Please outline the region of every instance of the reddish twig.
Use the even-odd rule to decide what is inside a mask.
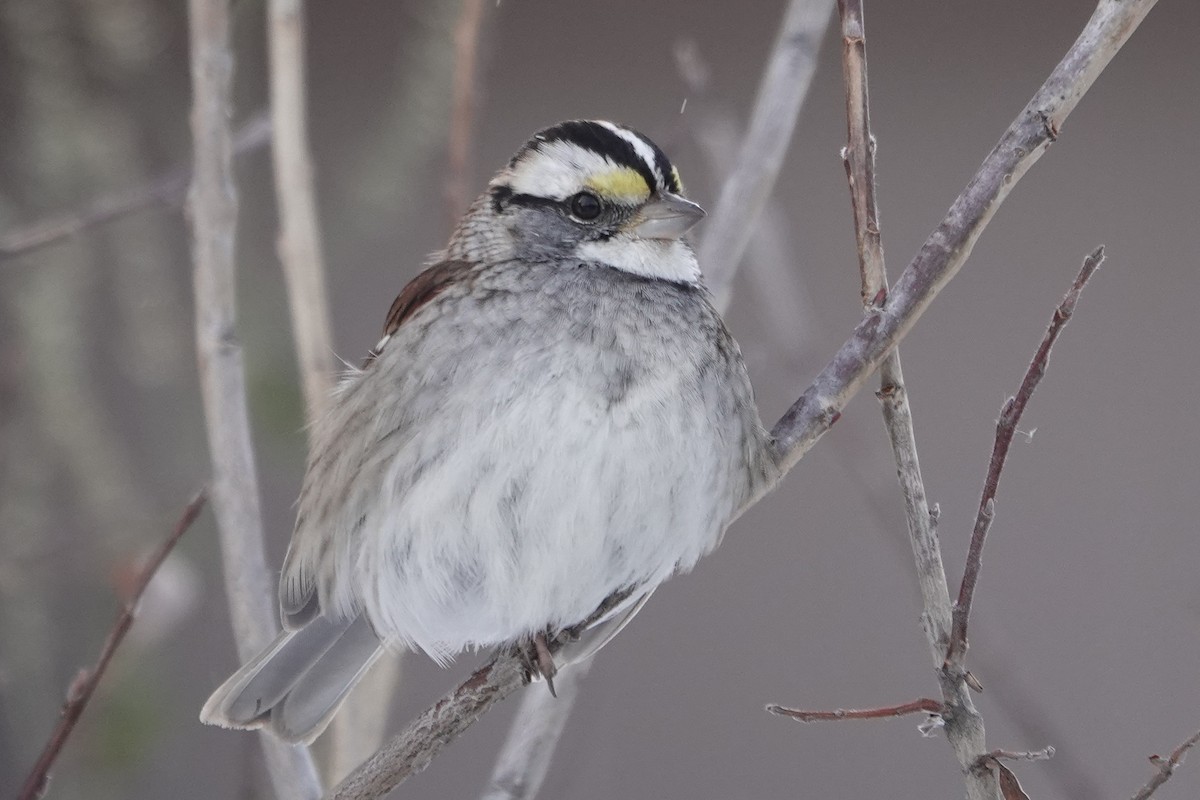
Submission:
[[[81,669],[70,684],[59,720],[39,757],[30,771],[19,795],[19,800],[33,800],[42,796],[48,784],[50,770],[91,699],[111,660],[133,623],[141,597],[159,568],[180,539],[198,517],[207,499],[206,492],[202,489],[186,506],[168,538],[163,541],[151,555],[139,574],[106,638],[94,667]]]
[[[455,55],[449,135],[447,145],[447,178],[445,186],[445,199],[447,215],[451,225],[455,225],[470,202],[469,182],[470,144],[474,114],[477,103],[476,91],[479,43],[485,10],[485,0],[464,0],[453,34]]]
[[[1200,742],[1200,731],[1197,731],[1177,747],[1166,760],[1156,755],[1152,755],[1148,760],[1158,768],[1158,772],[1136,793],[1132,796],[1131,800],[1146,800],[1163,784],[1172,777],[1177,767],[1181,765],[1188,751]]]
[[[946,711],[942,702],[929,698],[921,698],[911,702],[892,706],[864,709],[837,709],[829,711],[793,709],[775,704],[766,705],[766,709],[769,713],[790,718],[807,723],[818,721],[836,721],[862,719],[880,719],[897,717],[917,713],[923,713],[941,715]]]
[[[176,206],[182,203],[192,178],[192,170],[186,166],[177,166],[146,184],[96,197],[79,210],[54,215],[24,227],[11,231],[0,239],[0,259],[10,259],[27,254],[96,226],[115,220],[157,204]],[[270,141],[271,125],[266,112],[259,112],[244,122],[234,136],[233,151],[236,156],[264,147]]]
[[[966,651],[968,619],[981,565],[982,550],[994,515],[994,503],[999,480],[1017,427],[1029,401],[1045,373],[1051,348],[1071,318],[1082,291],[1104,259],[1104,247],[1100,246],[1086,258],[1073,284],[1055,311],[1046,333],[1033,358],[1015,395],[1006,401],[997,423],[995,440],[983,489],[958,598],[954,608],[951,637],[946,657],[947,664],[960,664]]]

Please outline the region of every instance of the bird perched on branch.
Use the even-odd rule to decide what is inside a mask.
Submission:
[[[267,727],[287,741],[310,741],[322,731],[348,693],[386,646],[420,649],[442,664],[466,649],[519,645],[529,654],[530,673],[550,679],[560,664],[585,658],[610,639],[668,576],[687,571],[717,545],[726,527],[750,499],[769,486],[778,470],[737,345],[715,309],[685,235],[705,212],[683,196],[678,172],[652,140],[628,128],[602,121],[568,121],[540,131],[517,152],[465,214],[443,252],[399,294],[387,317],[383,336],[361,367],[347,375],[315,428],[295,528],[279,585],[283,634],[218,688],[201,711],[203,722],[237,728]],[[581,639],[553,656],[547,641],[583,624]]]

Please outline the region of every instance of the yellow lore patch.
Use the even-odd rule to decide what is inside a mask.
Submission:
[[[619,203],[634,205],[645,201],[651,194],[650,188],[641,174],[632,168],[622,167],[611,170],[592,174],[585,182],[586,186],[606,198]]]

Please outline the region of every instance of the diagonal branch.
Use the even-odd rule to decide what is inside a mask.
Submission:
[[[1083,289],[1105,258],[1103,245],[1087,256],[1073,284],[1058,307],[1015,395],[1007,400],[1002,409],[996,428],[996,435],[967,557],[966,567],[953,613],[952,633],[946,656],[947,665],[961,665],[967,648],[967,626],[981,564],[982,551],[994,514],[994,506],[999,480],[1012,442],[1025,408],[1045,373],[1052,346],[1070,320]]]
[[[1200,730],[1181,743],[1165,760],[1157,756],[1151,756],[1149,761],[1159,768],[1157,773],[1137,792],[1132,796],[1131,800],[1147,800],[1158,788],[1172,777],[1175,771],[1182,763],[1188,751],[1200,743]]]
[[[816,60],[831,14],[833,0],[791,0],[759,87],[754,110],[732,170],[713,209],[713,218],[699,247],[698,260],[705,267],[709,284],[719,308],[728,305],[733,277],[754,231],[754,224],[770,196],[792,136],[798,114],[816,69]]]
[[[1066,118],[1154,5],[1157,0],[1101,0],[1083,31],[1040,89],[1011,124],[889,293],[881,309],[868,311],[844,346],[772,429],[782,476],[835,424],[849,399],[859,391],[887,354],[913,326],[941,290],[961,268],[987,224],[1020,179],[1056,139]]]
[[[150,556],[138,575],[132,588],[107,636],[95,665],[90,669],[81,669],[69,687],[59,720],[36,763],[31,770],[18,797],[19,800],[34,800],[43,796],[49,782],[49,771],[88,704],[114,655],[132,626],[143,594],[160,567],[177,543],[190,528],[199,515],[207,499],[206,493],[202,488],[185,507],[171,533]]]
[[[218,526],[227,594],[239,656],[246,662],[275,637],[277,625],[265,552],[257,483],[247,409],[244,365],[236,334],[235,253],[237,198],[232,171],[229,120],[233,60],[230,44],[231,25],[228,0],[188,0],[193,98],[191,121],[194,149],[194,176],[188,199],[188,214],[191,225],[197,358],[213,476],[211,498]],[[318,797],[320,784],[307,749],[262,736],[270,774],[278,796],[292,798]]]
[[[519,644],[500,651],[465,681],[418,717],[327,795],[327,800],[366,800],[383,796],[413,775],[425,769],[444,747],[458,737],[491,707],[529,682],[529,670]],[[629,598],[631,590],[622,590],[610,595],[603,604],[584,621],[561,632],[548,643],[551,654],[557,652],[564,644],[578,640],[579,636],[596,621],[604,617],[614,608]]]

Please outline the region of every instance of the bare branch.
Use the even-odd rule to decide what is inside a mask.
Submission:
[[[380,797],[425,768],[442,749],[460,735],[493,705],[511,694],[528,681],[528,671],[519,644],[501,651],[457,688],[437,702],[329,793],[326,800],[364,800]],[[597,620],[603,618],[614,608],[629,598],[630,590],[614,592],[589,618],[555,636],[547,645],[554,654],[566,644],[574,641]]]
[[[198,517],[207,499],[206,493],[202,488],[185,507],[171,533],[149,557],[139,573],[107,636],[95,665],[90,669],[81,669],[70,685],[59,721],[26,779],[18,798],[22,800],[34,800],[43,796],[48,784],[50,770],[79,719],[90,701],[112,658],[133,624],[141,598],[152,579],[177,543]]]
[[[921,316],[939,292],[961,268],[988,222],[1020,179],[1054,141],[1069,114],[1157,0],[1102,0],[1073,46],[998,142],[936,229],[890,291],[884,307],[867,313],[852,335],[816,379],[772,429],[782,476],[787,472],[836,421],[848,401]]]
[[[477,82],[479,43],[486,6],[484,0],[462,0],[462,6],[453,33],[454,51],[454,68],[450,122],[447,150],[447,179],[444,187],[447,218],[453,227],[467,208],[471,198],[469,189],[470,145],[474,116],[477,104]]]
[[[945,708],[940,701],[928,698],[921,698],[914,701],[897,705],[866,709],[838,709],[830,711],[798,710],[774,704],[765,707],[769,713],[794,719],[801,722],[854,720],[859,719],[877,719],[897,717],[917,713],[940,715],[945,714]]]
[[[285,281],[308,419],[315,419],[331,395],[335,363],[317,209],[313,183],[313,171],[307,128],[303,6],[300,0],[270,0],[267,4],[271,111],[274,134],[272,148],[276,202],[281,225],[277,245]]]
[[[327,800],[362,800],[381,797],[411,776],[424,770],[442,749],[460,735],[493,705],[513,693],[525,683],[525,669],[519,657],[512,651],[495,657],[475,672],[463,683],[412,721],[404,732],[396,736],[327,795]]]
[[[1082,291],[1104,259],[1104,247],[1100,246],[1086,258],[1074,282],[1055,311],[1046,333],[1026,371],[1016,395],[1006,400],[996,427],[996,435],[968,553],[966,566],[953,614],[953,630],[945,661],[950,664],[961,664],[967,647],[967,625],[980,569],[982,552],[988,530],[994,517],[994,504],[999,481],[1011,443],[1026,407],[1045,373],[1051,348],[1071,318]]]
[[[943,663],[951,622],[950,598],[933,515],[928,505],[915,442],[915,430],[897,348],[890,351],[880,366],[881,389],[878,394],[904,500],[907,525],[923,602],[924,627],[935,667]],[[870,128],[865,29],[862,0],[838,0],[843,42],[843,66],[849,139],[843,155],[853,208],[862,287],[861,298],[867,313],[878,309],[887,297],[888,287],[876,198],[875,163],[875,141]],[[996,797],[998,788],[994,771],[969,769],[986,747],[984,723],[971,698],[966,673],[940,675],[946,719],[954,722],[945,726],[946,735],[962,767],[969,799],[984,800]]]
[[[265,554],[257,481],[249,427],[242,356],[236,337],[235,251],[237,199],[232,172],[229,118],[233,60],[230,48],[230,24],[228,0],[189,0],[190,55],[194,105],[191,118],[195,163],[188,204],[192,236],[197,355],[213,477],[211,496],[219,532],[227,593],[239,656],[245,662],[274,638],[277,624]],[[262,736],[269,769],[278,796],[305,799],[319,795],[319,784],[308,750]]]
[[[1151,763],[1158,767],[1158,772],[1137,792],[1132,796],[1131,800],[1146,800],[1163,784],[1167,782],[1173,775],[1176,768],[1182,764],[1187,752],[1200,742],[1200,731],[1197,731],[1177,747],[1165,761],[1156,755],[1150,757]]]
[[[728,304],[732,280],[754,229],[754,223],[770,196],[794,129],[797,117],[815,71],[817,54],[831,15],[833,0],[791,0],[759,87],[754,109],[734,167],[713,210],[713,219],[699,247],[698,260],[705,267],[709,285],[720,307]]]
[[[531,691],[524,694],[490,778],[483,800],[530,800],[536,796],[546,776],[558,742],[579,692],[582,680],[590,669],[593,661],[589,659],[562,671],[555,677],[556,698],[547,691]]]
[[[980,757],[980,763],[990,760],[997,760],[1001,759],[1010,760],[1047,760],[1053,757],[1056,751],[1052,745],[1035,751],[1014,751],[1002,749],[996,749],[989,752]]]
[[[58,241],[155,205],[173,206],[182,203],[192,178],[192,172],[189,165],[181,165],[170,170],[148,183],[128,189],[98,196],[79,209],[50,216],[27,226],[11,231],[0,239],[0,260],[11,259],[34,252]],[[271,131],[270,121],[264,111],[252,116],[240,126],[233,139],[233,152],[235,157],[253,151],[269,143]]]

